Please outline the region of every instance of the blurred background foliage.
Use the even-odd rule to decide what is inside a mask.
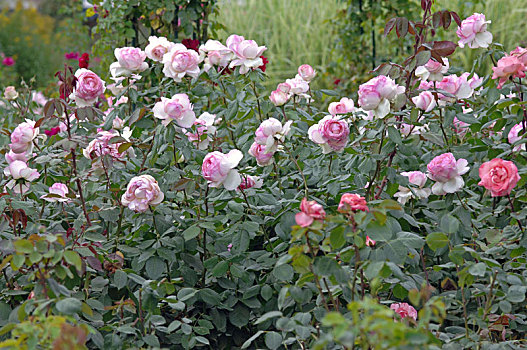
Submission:
[[[318,70],[320,78],[316,80],[317,88],[333,88],[336,81],[340,88],[351,93],[368,77],[373,67],[387,60],[396,61],[407,55],[410,45],[395,39],[395,35],[384,38],[383,29],[387,20],[396,16],[406,16],[419,21],[419,0],[413,0],[192,0],[152,0],[147,2],[135,0],[111,2],[91,1],[96,7],[91,9],[81,0],[42,0],[38,1],[0,1],[0,52],[15,59],[15,66],[0,66],[0,79],[2,87],[35,78],[34,87],[45,88],[51,83],[54,73],[63,67],[65,52],[89,52],[92,56],[90,67],[107,79],[107,67],[113,60],[113,47],[129,45],[143,45],[149,35],[163,35],[173,40],[214,38],[225,40],[228,35],[235,33],[255,40],[269,49],[263,54],[270,60],[266,72],[270,78],[266,84],[269,89],[296,74],[296,68],[303,63],[311,64]],[[475,12],[484,13],[492,22],[490,29],[496,41],[503,44],[506,50],[511,50],[518,45],[527,45],[522,26],[510,23],[523,23],[527,17],[527,0],[444,0],[435,2],[433,10],[449,9],[457,12],[462,19]],[[453,64],[458,64],[469,70],[479,50],[463,50],[452,56]],[[452,30],[449,35],[456,36]]]

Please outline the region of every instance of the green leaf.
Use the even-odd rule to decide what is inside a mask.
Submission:
[[[235,326],[240,328],[244,326],[248,323],[250,315],[250,310],[242,304],[238,303],[234,308],[234,309],[229,315],[229,321]]]
[[[249,347],[254,340],[260,336],[263,332],[261,329],[260,331],[259,331],[248,339],[248,340],[244,342],[241,348],[241,349],[245,349]],[[14,328],[14,325],[13,326]]]
[[[458,219],[449,214],[445,215],[441,218],[440,227],[442,231],[449,234],[457,232],[460,224]]]
[[[443,247],[447,245],[449,241],[448,242],[448,238],[444,233],[438,232],[433,232],[435,233],[430,233],[426,238],[426,242],[430,248],[434,251]]]
[[[185,240],[186,241],[190,240],[198,236],[200,232],[200,228],[197,226],[195,225],[188,228],[183,232],[183,236]]]
[[[120,270],[116,270],[113,277],[114,279],[114,284],[116,288],[121,289],[126,286],[127,280],[127,275],[124,271]]]
[[[402,139],[399,131],[394,128],[393,126],[389,126],[387,129],[388,134],[388,138],[396,144],[399,145],[403,144],[402,143]]]
[[[75,298],[67,298],[61,300],[56,303],[56,309],[61,313],[68,315],[73,315],[80,312],[82,308],[82,302],[79,300]]]
[[[527,286],[515,285],[511,285],[507,293],[507,300],[511,302],[512,303],[520,303],[524,301],[526,296],[527,288]]]
[[[228,261],[220,261],[212,270],[212,274],[214,277],[218,277],[223,276],[226,274],[229,269],[229,265]]]
[[[145,268],[147,274],[150,279],[155,280],[159,279],[163,274],[166,270],[166,266],[163,260],[157,256],[153,256],[148,259],[146,263]]]
[[[209,288],[204,288],[199,291],[199,297],[206,303],[212,306],[216,306],[220,305],[221,300],[221,296],[216,292],[213,290]]]
[[[82,267],[82,262],[80,257],[78,253],[74,251],[70,250],[65,250],[63,256],[67,263],[71,264],[72,265],[78,270],[76,271],[81,271]]]
[[[485,263],[481,262],[480,262],[470,266],[469,271],[469,273],[475,276],[479,276],[483,277],[485,274],[487,267]]]
[[[330,240],[331,246],[335,249],[339,249],[343,247],[346,242],[346,240],[344,234],[344,228],[343,226],[339,226],[338,228],[331,231],[330,236]]]
[[[275,267],[272,273],[278,280],[283,281],[289,281],[293,278],[294,272],[293,268],[289,265],[288,264],[284,264]]]
[[[268,348],[273,350],[279,348],[282,343],[282,336],[278,333],[273,331],[271,332],[267,332],[265,336],[265,343]]]
[[[33,244],[29,241],[24,239],[20,239],[13,242],[15,249],[18,253],[23,253],[28,254],[32,252],[33,252],[34,248]]]
[[[256,325],[264,322],[272,318],[279,317],[283,316],[282,312],[278,311],[270,311],[261,316],[254,324]]]

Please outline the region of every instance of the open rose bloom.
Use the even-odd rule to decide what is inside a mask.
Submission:
[[[179,126],[183,128],[189,128],[195,123],[196,119],[192,104],[186,94],[176,94],[169,99],[161,96],[161,101],[156,103],[153,109],[154,117],[162,120],[162,124],[166,126],[173,121]]]
[[[402,172],[401,175],[408,177],[409,184],[416,185],[411,189],[403,186],[399,186],[399,191],[393,195],[397,198],[398,202],[404,205],[408,200],[417,196],[417,198],[422,199],[428,198],[431,193],[431,188],[423,188],[427,180],[426,174],[420,171],[413,171],[409,172]]]
[[[469,169],[467,160],[463,159],[456,160],[452,153],[445,153],[436,157],[427,165],[428,173],[428,178],[436,182],[432,188],[432,192],[437,195],[443,195],[449,193],[454,193],[461,189],[465,184],[461,175],[465,174]]]
[[[513,144],[523,139],[527,139],[527,135],[524,131],[523,125],[524,124],[520,123],[512,127],[508,134],[508,143]],[[526,150],[526,143],[521,143],[523,144],[516,145],[513,147],[513,151],[517,152],[521,150]]]
[[[316,220],[325,220],[326,214],[322,206],[315,201],[309,201],[305,198],[303,198],[300,207],[301,212],[297,213],[295,216],[295,220],[298,225],[302,227],[308,227]]]
[[[264,46],[260,46],[253,40],[246,40],[242,37],[244,40],[239,41],[235,40],[231,41],[229,48],[231,49],[235,56],[229,66],[230,68],[239,67],[240,74],[246,74],[250,69],[254,69],[259,67],[263,65],[263,59],[260,57],[267,48]]]
[[[381,119],[385,118],[390,112],[390,102],[394,100],[399,94],[403,94],[405,91],[405,87],[397,84],[389,77],[382,75],[380,75],[361,85],[358,92],[359,98],[358,102],[360,107],[365,111],[372,111],[374,116]]]
[[[416,68],[415,73],[416,76],[424,80],[435,81],[440,81],[443,79],[443,75],[448,72],[449,66],[449,62],[447,58],[442,58],[443,63],[430,59],[424,66],[420,66]]]
[[[355,108],[353,100],[345,97],[338,102],[331,102],[328,107],[328,111],[331,115],[335,116],[336,115],[342,115],[352,113],[355,111]]]
[[[348,193],[344,193],[341,198],[340,202],[338,206],[338,211],[344,213],[354,212],[361,211],[369,211],[366,200],[365,198],[357,194]]]
[[[27,192],[29,189],[28,183],[35,180],[39,178],[40,176],[36,169],[29,168],[29,167],[24,161],[16,160],[8,164],[8,165],[4,170],[4,175],[12,178],[6,185],[7,188],[11,189],[18,194]]]
[[[488,162],[482,164],[479,169],[479,175],[481,180],[478,185],[483,186],[490,191],[492,197],[506,196],[510,194],[512,190],[520,179],[516,165],[513,162],[504,160],[499,158],[496,158]]]
[[[151,175],[140,175],[131,179],[127,187],[126,191],[121,198],[121,203],[126,206],[131,210],[138,212],[144,212],[148,210],[149,206],[154,206],[161,203],[164,198],[164,194],[160,189],[157,181]]]
[[[148,40],[149,44],[145,48],[145,53],[147,57],[157,62],[162,62],[164,55],[171,50],[171,49],[175,44],[169,41],[164,37],[150,36]]]
[[[69,192],[69,191],[68,187],[64,184],[60,183],[54,183],[49,189],[49,193],[40,197],[41,198],[49,202],[66,202],[71,200],[67,196]]]
[[[248,153],[256,159],[258,165],[261,166],[266,166],[271,164],[275,153],[276,152],[272,150],[268,151],[265,145],[258,144],[257,142],[254,142],[251,146],[248,152]]]
[[[33,140],[35,140],[39,133],[39,128],[34,126],[37,124],[33,120],[26,119],[26,121],[18,125],[12,133],[10,137],[11,143],[9,146],[12,152],[17,154],[24,153],[31,153],[33,146]]]
[[[163,56],[162,63],[164,64],[163,73],[168,77],[173,78],[177,82],[181,82],[183,78],[187,75],[194,78],[200,74],[199,64],[202,60],[196,51],[187,49],[184,45],[179,43],[173,45],[167,53]]]
[[[266,153],[271,153],[276,151],[280,142],[284,140],[286,135],[289,133],[292,121],[287,121],[284,125],[278,120],[274,118],[271,118],[262,122],[255,132],[255,141],[257,144],[265,146]]]
[[[241,183],[241,178],[236,168],[243,157],[243,153],[235,149],[226,154],[216,151],[210,153],[205,156],[202,166],[202,175],[208,182],[209,187],[223,187],[228,190],[235,190]]]
[[[487,21],[484,14],[475,13],[461,22],[461,26],[457,29],[456,33],[459,38],[458,44],[462,49],[466,44],[471,48],[487,48],[492,42],[493,36],[487,29],[487,24],[491,23],[491,21]]]
[[[397,313],[402,319],[409,318],[415,320],[417,320],[417,313],[416,309],[407,303],[394,303],[390,305],[390,309],[391,309]]]
[[[324,154],[329,153],[333,151],[338,152],[342,152],[348,143],[350,131],[347,122],[341,119],[340,117],[329,115],[325,117],[318,123],[309,128],[308,133],[310,140],[320,145]]]
[[[199,49],[200,59],[204,61],[204,65],[203,68],[205,72],[209,71],[211,67],[216,66],[222,68],[227,67],[233,58],[234,54],[228,47],[224,45],[220,42],[216,40],[209,40],[203,45],[201,45]]]
[[[111,76],[115,78],[120,77],[126,77],[130,76],[134,73],[138,73],[142,72],[148,68],[148,63],[145,62],[146,57],[147,57],[145,52],[138,48],[132,47],[125,47],[121,48],[117,48],[114,50],[114,54],[118,62],[111,63],[110,68]]]
[[[82,107],[91,106],[95,103],[98,97],[104,93],[105,89],[105,83],[100,79],[98,75],[91,71],[87,69],[81,68],[75,72],[75,77],[77,78],[77,82],[74,90],[71,97],[74,99],[78,107]]]

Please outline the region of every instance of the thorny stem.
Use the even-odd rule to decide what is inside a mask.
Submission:
[[[257,103],[257,107],[259,116],[260,123],[263,120],[260,106],[259,97],[259,96],[256,90],[256,86],[254,82],[253,82],[252,86],[254,94],[256,98]]]
[[[377,163],[376,168],[374,174],[370,179],[366,192],[366,200],[368,201],[371,195],[370,192],[372,188],[374,180],[375,180],[377,176],[380,171],[381,164],[381,160],[377,160]],[[381,154],[383,145],[386,127],[384,123],[381,132],[381,138],[378,151],[378,154]]]

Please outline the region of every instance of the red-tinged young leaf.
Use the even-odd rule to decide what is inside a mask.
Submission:
[[[48,100],[44,106],[43,108],[44,116],[49,118],[50,117],[53,115],[55,108],[54,100]]]
[[[437,28],[442,25],[442,11],[438,11],[440,12],[435,12],[432,17],[432,24],[433,28]]]
[[[386,37],[393,29],[396,23],[397,19],[398,18],[391,18],[386,24],[384,30],[384,36]]]
[[[415,28],[415,23],[412,21],[410,21],[409,24],[408,31],[410,34],[415,36],[416,33]]]
[[[453,11],[450,11],[450,14],[451,16],[454,20],[458,26],[461,26],[462,21],[461,20],[461,19],[457,13]]]
[[[37,121],[35,124],[35,128],[36,128],[40,127],[43,122],[46,118],[47,117],[43,117],[38,120]]]
[[[449,12],[447,11],[443,11],[442,18],[442,24],[444,29],[448,29],[451,23],[451,16]]]
[[[408,32],[408,28],[409,24],[408,19],[407,19],[403,17],[399,17],[397,20],[396,25],[396,32],[398,37],[405,37]]]
[[[435,57],[434,53],[439,56],[442,57],[446,57],[451,55],[455,50],[457,46],[457,44],[451,41],[433,41],[432,44],[432,55]],[[438,59],[438,61],[441,62],[441,58]]]

